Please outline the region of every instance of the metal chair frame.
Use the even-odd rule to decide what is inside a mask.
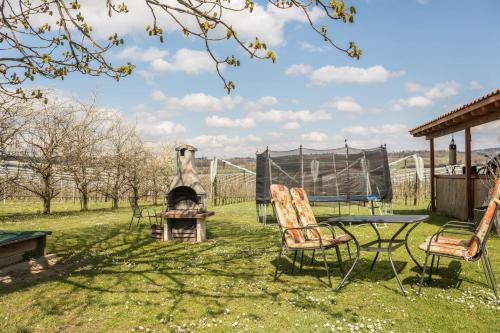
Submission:
[[[286,234],[294,230],[298,230],[302,232],[305,230],[313,230],[318,227],[325,227],[332,233],[332,237],[336,237],[330,225],[321,223],[316,226],[305,226],[289,228],[283,228],[280,222],[278,221],[278,225],[282,236],[281,241],[280,249],[278,253],[275,273],[274,278],[275,282],[278,277],[278,272],[281,265],[281,258],[285,250],[294,251],[294,255],[291,274],[293,274],[297,257],[297,253],[301,251],[301,258],[300,271],[302,271],[304,251],[314,251],[311,260],[311,264],[313,263],[315,251],[317,250],[321,251],[322,256],[325,269],[327,274],[329,287],[332,287],[331,276],[326,257],[326,249],[335,248],[337,259],[343,277],[345,275],[340,252],[338,244],[330,245],[324,245],[321,236],[318,235],[317,241],[319,241],[319,246],[314,246],[298,249],[290,248],[286,242]],[[278,220],[280,216],[276,213],[276,208],[274,203],[272,203],[273,212]],[[346,233],[354,239],[354,237],[348,232]],[[313,241],[305,239],[305,243]]]
[[[137,219],[137,227],[139,227],[141,219],[147,217],[149,222],[150,227],[151,225],[151,218],[155,218],[155,222],[157,222],[157,218],[156,212],[154,209],[146,207],[141,208],[138,204],[136,198],[134,197],[129,197],[129,202],[132,209],[132,216],[129,225],[129,231],[134,221],[134,218]],[[145,212],[148,215],[144,215]]]
[[[494,223],[491,221],[483,242],[476,236],[476,224],[471,222],[451,221],[441,227],[431,238],[427,247],[425,260],[420,279],[419,290],[419,294],[421,293],[426,269],[429,257],[432,256],[431,264],[429,270],[429,274],[428,281],[431,281],[435,257],[439,258],[437,260],[436,271],[439,267],[439,259],[442,257],[459,260],[474,262],[481,260],[485,277],[488,285],[493,291],[497,300],[499,297],[498,290],[498,286],[492,264],[488,254],[487,243],[488,238]],[[479,249],[475,256],[471,258],[463,258],[465,257],[430,252],[430,247],[433,239],[438,240],[444,233],[449,234],[470,236],[479,244]]]

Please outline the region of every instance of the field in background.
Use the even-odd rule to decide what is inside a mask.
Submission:
[[[55,233],[48,238],[48,252],[57,254],[63,258],[63,264],[52,276],[36,277],[0,288],[0,332],[125,332],[138,331],[163,332],[296,332],[313,331],[322,332],[359,330],[364,331],[409,332],[496,331],[500,325],[500,304],[493,301],[479,264],[442,260],[440,270],[430,287],[424,288],[424,297],[418,297],[415,292],[418,272],[402,249],[396,251],[395,260],[405,286],[411,292],[408,298],[400,294],[386,257],[382,255],[373,273],[368,270],[372,255],[364,253],[352,281],[339,293],[325,287],[326,276],[320,261],[311,266],[308,259],[302,273],[290,275],[291,260],[286,261],[286,271],[276,283],[272,279],[279,242],[279,235],[276,225],[257,225],[253,202],[214,207],[217,214],[208,221],[209,241],[203,244],[157,243],[150,241],[148,228],[128,230],[130,208],[122,208],[114,211],[95,205],[90,208],[102,208],[83,213],[78,211],[78,204],[55,204],[53,216],[37,215],[38,205],[31,203],[0,205],[0,229],[31,230],[51,230]],[[417,228],[410,240],[411,247],[422,261],[423,255],[416,247],[428,235],[432,234],[447,218],[433,214],[431,220]],[[491,235],[489,245],[494,267],[500,272],[500,239]],[[395,214],[426,213],[421,205],[414,210],[395,204]],[[365,241],[373,236],[368,227],[353,227],[352,231]],[[317,206],[314,211],[323,218],[336,211],[331,207]],[[333,284],[340,282],[338,267],[333,266]],[[383,228],[382,235],[391,234],[392,228]]]

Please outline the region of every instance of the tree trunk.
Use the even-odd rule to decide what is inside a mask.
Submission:
[[[112,200],[112,209],[116,209],[119,208],[119,202],[118,197],[113,197]]]
[[[43,214],[50,214],[51,210],[51,198],[48,196],[43,198]]]
[[[81,198],[81,211],[88,211],[88,200],[89,202],[88,194],[84,193],[82,193]]]
[[[156,207],[158,198],[158,193],[155,189],[155,191],[153,191],[153,205],[155,205]]]
[[[138,204],[139,196],[139,191],[137,187],[133,187],[133,196],[136,204]]]
[[[51,210],[51,197],[52,199],[50,188],[50,177],[44,177],[43,182],[44,187],[43,194],[43,214],[50,214]]]

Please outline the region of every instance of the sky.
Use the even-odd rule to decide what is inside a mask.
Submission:
[[[389,151],[428,149],[426,139],[410,137],[408,130],[500,87],[500,1],[492,0],[465,1],[451,0],[360,0],[347,2],[356,6],[357,12],[354,24],[333,23],[328,26],[332,37],[339,45],[347,45],[351,39],[364,51],[360,60],[350,58],[327,44],[312,31],[299,12],[278,10],[259,0],[252,14],[245,13],[231,18],[239,37],[250,42],[258,35],[277,55],[277,63],[251,59],[231,40],[215,47],[219,56],[234,54],[242,62],[239,68],[223,68],[224,77],[235,82],[237,88],[228,96],[200,40],[182,35],[168,19],[160,16],[159,23],[165,30],[165,43],[146,35],[145,26],[151,23],[151,16],[141,0],[128,0],[129,13],[107,18],[103,0],[82,1],[82,10],[101,39],[116,31],[126,42],[108,55],[114,64],[131,62],[137,67],[132,75],[118,82],[106,77],[95,78],[72,74],[64,80],[38,80],[34,83],[86,100],[95,92],[100,106],[118,111],[142,133],[146,141],[154,145],[162,142],[191,143],[199,148],[198,156],[217,157],[251,156],[267,147],[274,150],[290,150],[302,145],[308,148],[335,148],[343,145],[345,140],[355,148],[368,148],[386,144]],[[473,149],[500,146],[500,121],[472,129]],[[327,21],[313,5],[311,17],[320,25]],[[436,141],[437,149],[446,149],[451,137],[443,137]],[[463,133],[455,133],[458,150],[463,150]]]

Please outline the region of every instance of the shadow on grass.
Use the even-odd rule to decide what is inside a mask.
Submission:
[[[45,214],[33,212],[25,213],[14,213],[2,215],[0,217],[0,223],[7,222],[22,222],[26,220],[31,220],[35,218],[39,218],[54,219],[66,217],[78,216],[82,214],[98,212],[111,212],[116,211],[116,209],[108,208],[98,208],[87,211],[83,211],[77,210],[68,211],[54,212],[50,214]]]
[[[116,294],[125,299],[133,298],[137,294],[141,298],[147,298],[151,295],[163,294],[171,303],[167,311],[162,312],[160,316],[167,316],[180,307],[185,306],[184,301],[202,303],[206,315],[215,315],[223,312],[225,307],[224,303],[232,299],[263,299],[276,300],[283,291],[280,284],[272,284],[272,276],[264,269],[269,267],[265,256],[277,253],[276,234],[275,228],[256,228],[220,220],[209,227],[210,241],[200,244],[192,244],[176,242],[152,242],[147,227],[129,232],[124,225],[100,225],[67,232],[55,232],[51,238],[49,252],[56,253],[64,258],[65,269],[54,276],[3,286],[0,291],[0,297],[28,288],[33,291],[34,306],[47,315],[53,315],[82,307],[81,301],[70,302],[71,297],[62,297],[57,294],[63,290],[65,295],[74,295],[83,293],[87,303],[103,302],[97,295]],[[48,282],[48,286],[58,286],[57,289],[49,290],[32,287]],[[152,305],[160,307],[161,302],[151,300]],[[244,285],[252,288],[239,287]],[[100,304],[104,307],[110,304]]]

